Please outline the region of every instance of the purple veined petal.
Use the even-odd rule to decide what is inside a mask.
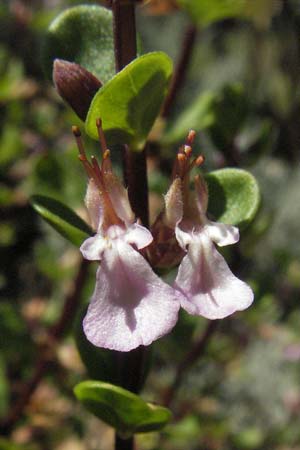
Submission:
[[[103,251],[109,246],[109,241],[101,236],[102,235],[97,234],[96,235],[89,238],[84,241],[80,248],[80,250],[84,258],[92,261],[101,260]]]
[[[96,346],[119,351],[129,351],[141,345],[149,345],[155,340],[170,332],[176,323],[180,305],[178,293],[171,287],[165,283],[156,275],[143,257],[129,245],[123,242],[104,253],[101,264],[97,272],[96,284],[86,316],[83,322],[83,327],[88,340]]]
[[[101,198],[99,190],[94,181],[90,178],[88,185],[85,198],[85,202],[88,212],[90,220],[92,227],[95,231],[98,231],[102,224],[103,220],[103,207],[101,202]]]
[[[153,239],[151,232],[147,229],[141,225],[135,223],[128,228],[125,237],[127,243],[137,245],[135,246],[139,249],[145,248],[152,243]]]
[[[196,315],[200,315],[209,319],[221,319],[237,311],[245,309],[250,306],[253,301],[253,293],[250,287],[245,283],[233,275],[222,255],[220,255],[209,238],[203,234],[189,245],[188,253],[181,262],[175,282],[175,287],[186,296],[181,299],[181,304],[184,309],[191,314]]]
[[[221,223],[208,221],[205,227],[205,231],[213,242],[220,246],[224,246],[228,245],[233,244],[239,241],[239,231],[237,227]]]

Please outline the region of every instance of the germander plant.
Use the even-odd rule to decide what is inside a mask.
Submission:
[[[169,188],[164,197],[164,207],[153,222],[149,224],[147,169],[147,142],[149,134],[156,121],[163,117],[167,124],[168,114],[178,89],[178,74],[182,69],[179,64],[174,73],[172,61],[165,53],[157,52],[137,56],[135,24],[135,1],[114,0],[105,6],[85,5],[65,10],[50,26],[44,50],[45,64],[61,97],[69,104],[84,123],[86,134],[100,142],[101,154],[89,158],[84,147],[80,129],[74,125],[73,130],[79,152],[79,159],[87,176],[87,189],[85,201],[91,223],[87,224],[65,205],[47,197],[35,196],[32,200],[34,208],[58,231],[74,244],[79,246],[83,257],[98,264],[94,290],[80,327],[89,343],[104,350],[93,354],[93,367],[97,366],[97,379],[84,381],[73,389],[77,398],[89,411],[116,429],[115,449],[134,449],[134,433],[159,430],[171,419],[171,412],[165,407],[148,403],[138,395],[144,383],[151,364],[148,347],[176,327],[180,306],[193,315],[199,315],[211,320],[222,319],[251,305],[254,296],[251,288],[232,273],[224,258],[217,250],[215,244],[221,247],[236,243],[239,239],[239,228],[244,229],[253,219],[259,207],[259,189],[252,174],[240,169],[226,168],[205,174],[205,153],[193,157],[193,144],[198,135],[188,127],[174,159]],[[121,148],[123,167],[123,181],[116,175],[110,154],[117,145]],[[188,2],[177,3],[190,12],[197,23],[202,21],[203,10],[197,10],[196,1],[193,10]],[[91,363],[90,348],[78,344],[82,358],[89,370]],[[172,140],[172,126],[157,138],[166,142]],[[166,281],[165,276],[175,268],[173,281]],[[229,14],[247,16],[248,12],[242,9]],[[211,9],[212,18],[204,18],[207,23],[215,17]],[[213,329],[209,323],[207,336]]]

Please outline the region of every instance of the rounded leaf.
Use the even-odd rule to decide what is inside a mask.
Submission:
[[[260,202],[260,191],[256,179],[248,172],[242,169],[226,168],[209,173],[205,177],[208,187],[209,195],[208,212],[213,219],[227,224],[235,225],[242,228],[248,225],[254,218],[258,210]]]
[[[51,24],[46,35],[43,51],[43,58],[47,75],[52,80],[53,60],[57,58],[79,64],[96,76],[103,83],[109,80],[115,73],[114,48],[112,22],[112,12],[105,8],[95,5],[82,5],[70,8],[61,13]]]
[[[86,222],[85,222],[72,210],[62,203],[54,199],[44,196],[36,195],[31,198],[31,203],[36,212],[42,216],[52,227],[68,240],[76,246],[80,246],[86,238],[93,234],[93,232]]]
[[[77,398],[88,410],[100,419],[115,428],[120,435],[128,437],[134,433],[154,431],[162,429],[169,421],[171,417],[171,412],[166,408],[145,402],[142,398],[135,394],[120,387],[107,383],[95,381],[85,381],[75,386],[74,391]]]
[[[164,52],[154,52],[141,56],[133,61],[117,74],[104,86],[98,91],[93,100],[88,113],[86,121],[86,131],[93,139],[98,139],[98,135],[96,125],[96,119],[101,118],[104,132],[109,146],[116,144],[129,144],[132,150],[142,150],[149,132],[159,112],[166,95],[173,67],[171,59]]]

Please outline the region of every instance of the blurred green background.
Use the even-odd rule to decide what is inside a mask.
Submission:
[[[300,444],[300,170],[300,4],[298,0],[280,1],[263,0],[254,2],[252,19],[230,18],[200,25],[184,85],[168,118],[163,136],[158,130],[153,135],[149,150],[149,177],[152,211],[157,210],[168,185],[171,165],[178,145],[192,126],[199,132],[195,147],[206,156],[205,171],[232,165],[245,168],[255,175],[261,187],[262,204],[255,222],[242,233],[239,245],[226,254],[234,272],[251,284],[255,292],[255,303],[250,309],[220,322],[201,359],[186,375],[172,405],[174,420],[163,432],[138,436],[140,449],[173,450],[300,450]],[[29,197],[34,194],[44,194],[62,201],[85,217],[83,204],[86,182],[70,130],[71,125],[80,123],[78,118],[60,99],[44,75],[41,60],[44,33],[52,19],[65,8],[81,2],[58,0],[2,0],[0,8],[0,295],[1,336],[0,341],[0,415],[5,417],[24,382],[29,377],[46,330],[58,317],[79,261],[79,252],[40,219],[29,204]],[[71,334],[63,340],[55,354],[50,374],[42,380],[26,408],[24,417],[15,428],[9,440],[0,441],[0,449],[105,450],[111,448],[112,431],[83,410],[75,400],[72,391],[74,384],[87,377]],[[173,379],[177,365],[206,326],[206,320],[182,314],[179,324],[171,335],[155,344],[154,363],[143,397],[159,403]],[[142,51],[163,50],[177,62],[185,31],[190,25],[190,17],[182,11],[171,8],[171,2],[161,1],[137,9],[137,23]],[[88,299],[94,284],[93,268],[83,296]],[[89,149],[96,149],[96,144],[85,138]],[[121,166],[116,153],[114,164]]]

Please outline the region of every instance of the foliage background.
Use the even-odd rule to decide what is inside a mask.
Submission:
[[[139,444],[141,449],[295,450],[300,448],[300,320],[299,297],[300,290],[299,163],[300,129],[300,10],[298,1],[280,1],[274,17],[257,22],[235,19],[220,21],[199,30],[186,80],[168,122],[169,137],[162,146],[152,142],[149,159],[152,210],[157,209],[168,183],[171,164],[176,151],[178,129],[193,126],[201,132],[197,141],[197,150],[205,153],[207,170],[234,164],[246,168],[258,178],[263,200],[259,214],[252,226],[243,232],[240,246],[227,255],[234,271],[251,284],[256,294],[253,307],[220,323],[201,358],[186,375],[172,405],[174,421],[162,434],[140,435]],[[0,220],[0,318],[1,322],[0,389],[0,414],[5,416],[30,374],[36,358],[37,349],[44,345],[45,331],[59,316],[62,303],[70,289],[79,259],[79,252],[40,220],[27,200],[33,194],[45,194],[63,201],[84,217],[83,199],[86,183],[70,131],[70,124],[78,124],[78,119],[62,102],[44,76],[40,58],[44,32],[51,20],[65,7],[80,3],[74,1],[3,0],[0,6]],[[113,433],[82,409],[74,399],[71,387],[86,376],[71,334],[59,345],[48,375],[42,381],[25,410],[25,417],[18,423],[9,440],[0,441],[0,448],[38,449],[110,449]],[[173,379],[178,363],[206,326],[206,320],[183,315],[173,334],[155,344],[154,365],[143,396],[159,403]],[[137,23],[143,51],[163,50],[176,61],[189,19],[181,10],[153,16],[143,7],[138,12]],[[203,96],[207,92],[217,97],[216,106],[203,104]],[[196,105],[202,112],[191,126],[195,112],[193,104],[197,96],[202,96]],[[83,297],[87,300],[93,287],[93,267],[90,279]]]

